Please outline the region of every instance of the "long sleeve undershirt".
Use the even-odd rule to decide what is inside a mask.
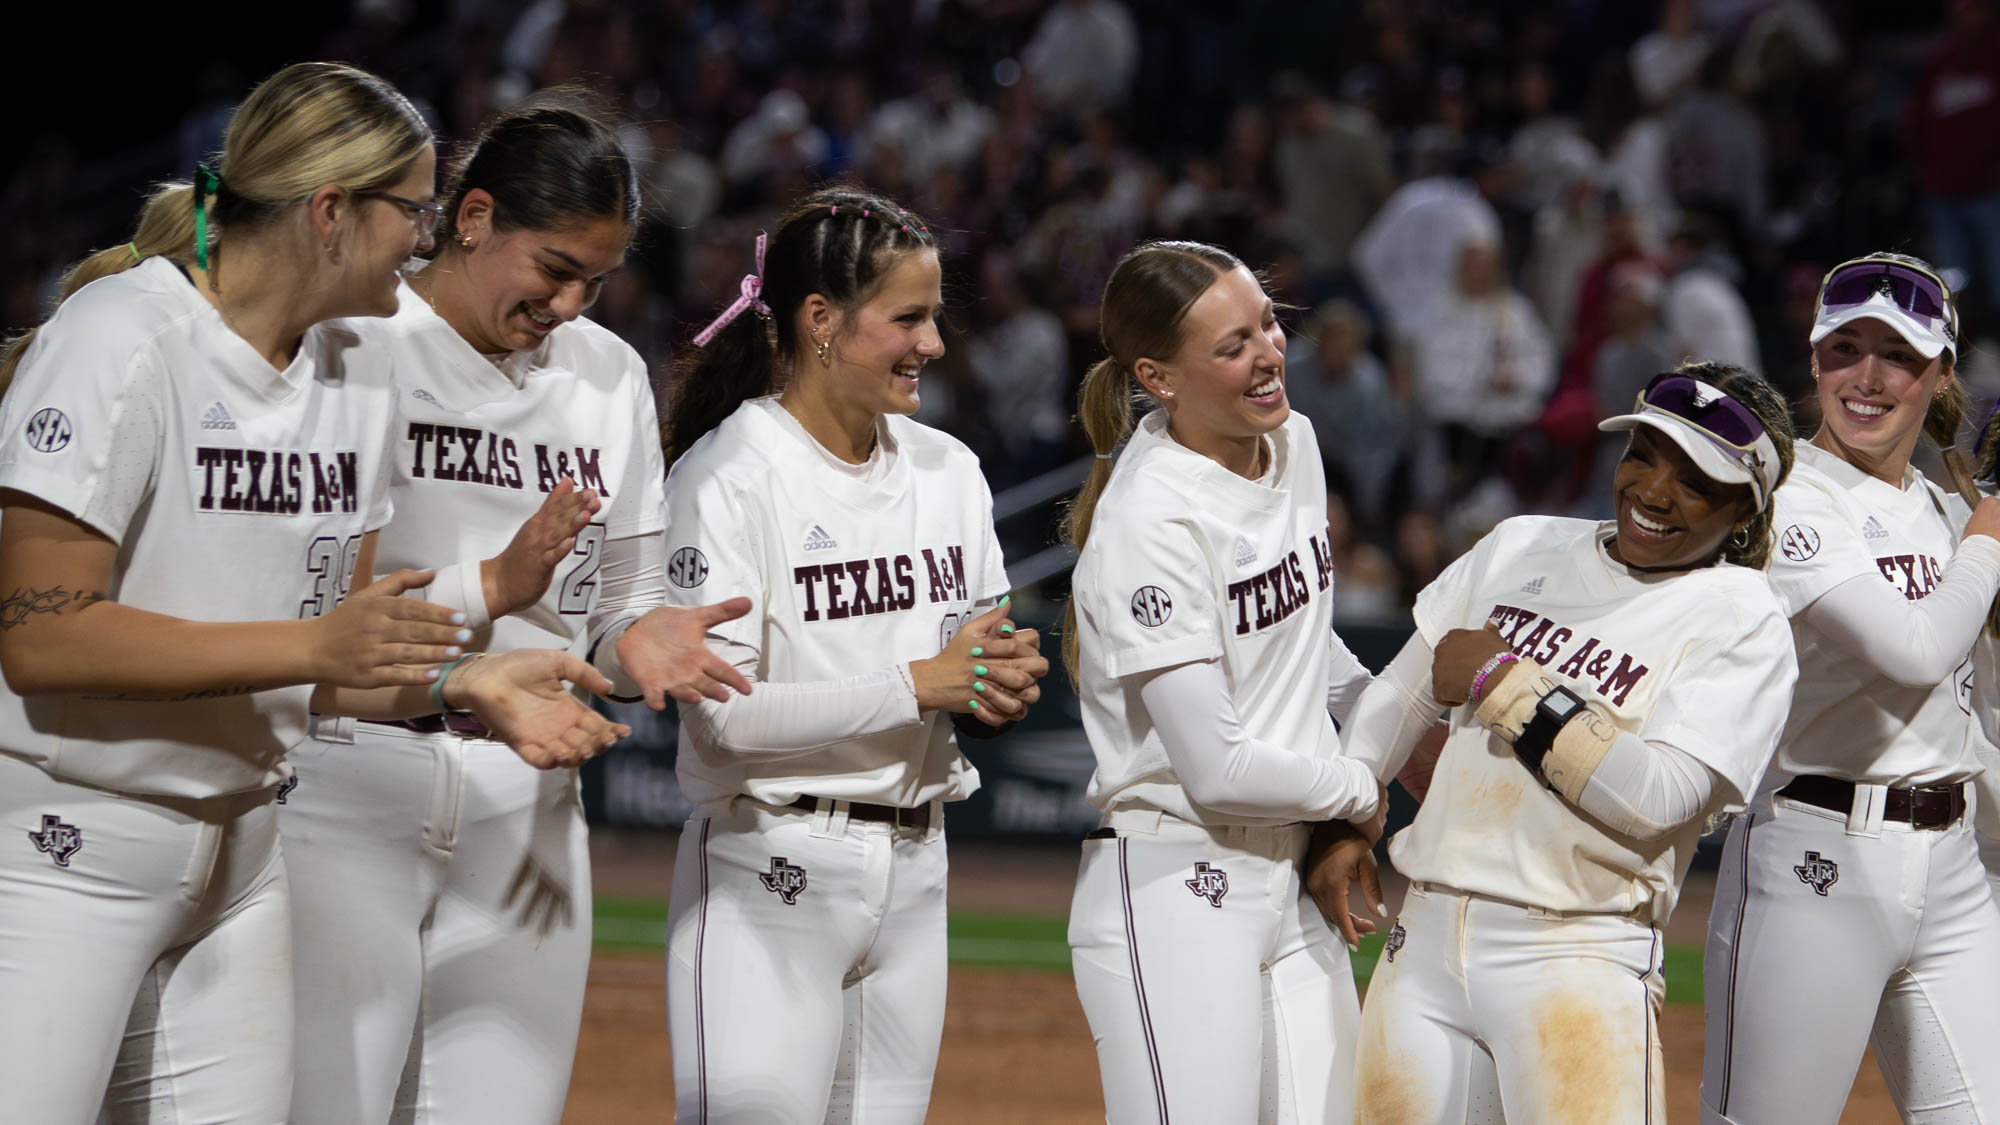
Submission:
[[[762,654],[753,646],[718,640],[711,634],[711,644],[719,644],[718,652],[753,681],[755,688],[750,696],[734,696],[725,702],[708,700],[680,706],[681,718],[698,740],[726,751],[768,759],[796,756],[849,741],[911,726],[923,721],[907,662],[836,680],[805,682],[768,682],[756,677]],[[983,601],[972,609],[975,616],[993,607],[994,601]]]
[[[1375,813],[1378,789],[1366,766],[1347,757],[1317,759],[1250,737],[1244,730],[1229,695],[1226,680],[1218,662],[1200,661],[1179,665],[1151,674],[1139,684],[1141,698],[1161,738],[1170,766],[1192,800],[1203,807],[1229,815],[1285,818],[1312,821],[1364,818]]]
[[[1912,601],[1875,575],[1857,575],[1832,588],[1803,611],[1802,619],[1844,652],[1865,662],[1879,674],[1907,687],[1932,687],[1942,682],[1964,660],[1978,634],[2000,582],[2000,542],[1983,534],[1967,537],[1946,566],[1943,580],[1924,598]]]
[[[1591,776],[1577,804],[1584,811],[1620,833],[1639,839],[1658,839],[1703,813],[1713,799],[1719,775],[1689,754],[1667,743],[1647,741],[1634,734],[1621,732]],[[1384,783],[1401,769],[1413,747],[1446,708],[1435,699],[1431,677],[1433,649],[1418,632],[1361,696],[1348,735],[1349,752],[1369,766]]]
[[[1327,709],[1344,732],[1351,720],[1354,708],[1364,691],[1372,681],[1373,676],[1335,632],[1332,639],[1327,697]]]

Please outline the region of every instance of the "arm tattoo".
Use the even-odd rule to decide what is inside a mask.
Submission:
[[[210,700],[252,694],[263,689],[253,686],[235,686],[193,690],[175,695],[154,696],[139,694],[100,694],[84,696],[90,699],[116,701],[149,702],[180,702]]]
[[[32,615],[41,614],[61,615],[65,609],[79,610],[94,602],[107,600],[103,591],[72,591],[58,585],[46,590],[26,586],[17,588],[0,599],[0,631],[9,630],[27,623]]]

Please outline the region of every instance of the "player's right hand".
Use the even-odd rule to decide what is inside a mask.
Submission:
[[[631,732],[627,725],[612,722],[582,703],[567,689],[570,682],[599,695],[610,691],[614,685],[593,667],[565,652],[544,649],[521,649],[460,664],[454,668],[441,693],[448,706],[471,711],[524,760],[542,770],[580,765]]]
[[[1978,504],[1966,526],[1962,538],[1968,538],[1975,535],[1985,535],[2000,541],[2000,497],[1987,497]]]
[[[969,714],[990,726],[1000,726],[1024,717],[1029,703],[1040,696],[1036,681],[1048,671],[1047,659],[1041,656],[1032,633],[1024,641],[1007,620],[1009,605],[1005,602],[963,625],[936,657],[911,662],[910,669],[920,709]]]
[[[456,658],[472,634],[463,627],[464,614],[444,606],[399,596],[406,591],[426,587],[435,578],[435,572],[403,569],[349,595],[333,610],[308,622],[314,631],[311,647],[313,682],[341,687],[366,688],[428,684],[434,678],[435,666]]]
[[[1377,930],[1375,919],[1351,913],[1349,888],[1358,883],[1365,903],[1377,918],[1386,915],[1372,843],[1362,831],[1342,820],[1316,824],[1308,851],[1304,883],[1324,918],[1340,934],[1351,950],[1359,947],[1361,936]]]
[[[542,598],[552,580],[556,567],[572,553],[578,535],[603,505],[595,490],[578,490],[570,477],[563,477],[500,554],[481,563],[481,583],[490,617],[495,619],[529,608]]]

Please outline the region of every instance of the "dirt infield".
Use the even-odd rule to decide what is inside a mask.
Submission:
[[[1092,1042],[1069,975],[1064,972],[952,967],[946,1029],[929,1122],[939,1125],[1081,1125],[1104,1121]],[[564,1125],[623,1125],[671,1120],[672,1080],[664,1005],[662,955],[628,955],[597,953],[591,968],[583,1029]],[[955,908],[1003,909],[1059,914],[1067,910],[1074,851],[954,848],[951,899]],[[664,895],[670,876],[672,839],[600,833],[593,843],[599,893]],[[1669,1079],[1669,1114],[1675,1122],[1697,1122],[1702,1029],[1701,1011],[1694,1005],[1668,1005],[1663,1026]],[[1871,1057],[1864,1061],[1841,1125],[1880,1125],[1898,1120]],[[1698,943],[1708,901],[1698,880],[1678,912],[1669,940]]]
[[[936,1125],[1085,1125],[1104,1121],[1091,1040],[1068,974],[1042,971],[953,968],[945,1037],[929,1121]],[[564,1125],[617,1125],[670,1119],[672,1084],[664,1011],[662,958],[599,956],[592,968],[584,1027]],[[1671,1119],[1696,1122],[1702,1029],[1700,1010],[1690,1005],[1669,1005],[1664,1023]],[[1876,1125],[1897,1120],[1871,1058],[1842,1119],[1842,1125]]]

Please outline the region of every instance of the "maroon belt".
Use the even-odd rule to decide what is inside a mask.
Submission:
[[[848,802],[847,814],[850,820],[885,823],[900,827],[923,831],[931,826],[931,806],[929,802],[915,808],[909,808],[860,802]],[[816,812],[820,798],[807,794],[790,803],[790,807]]]
[[[383,724],[402,728],[422,734],[450,733],[470,738],[493,738],[497,737],[476,715],[465,713],[423,715],[409,719],[390,721]]]
[[[1956,823],[1966,812],[1965,784],[1911,788],[1887,788],[1884,806],[1884,820],[1906,822],[1919,829],[1942,829]],[[1856,785],[1852,781],[1820,775],[1800,775],[1776,792],[1780,796],[1844,814],[1849,813],[1853,807]]]

